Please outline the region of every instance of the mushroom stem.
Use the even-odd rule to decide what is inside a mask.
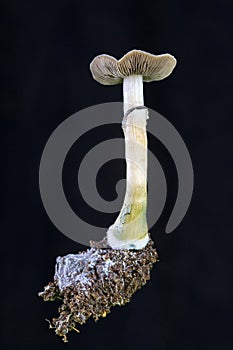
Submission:
[[[144,102],[143,95],[143,80],[141,75],[133,75],[128,77],[124,78],[123,84],[124,106],[124,111],[125,115],[122,123],[125,139],[125,152],[127,169],[126,172],[126,192],[122,208],[114,224],[109,228],[107,233],[108,237],[108,242],[113,249],[141,249],[145,247],[149,239],[146,214],[147,204],[147,145],[146,122],[148,115],[147,109],[143,107]]]
[[[143,106],[144,104],[143,89],[143,79],[142,75],[130,75],[132,76],[125,77],[123,81],[123,90],[124,110],[124,114],[126,114],[129,109],[139,106]]]

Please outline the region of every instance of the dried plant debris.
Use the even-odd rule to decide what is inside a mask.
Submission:
[[[58,257],[56,263],[54,281],[49,283],[39,295],[46,301],[52,301],[56,299],[62,299],[62,304],[58,307],[59,314],[59,318],[53,318],[50,324],[50,328],[54,328],[57,335],[61,336],[66,343],[67,341],[67,333],[73,330],[78,331],[76,324],[83,325],[91,316],[96,322],[100,317],[104,317],[109,313],[112,306],[119,305],[123,305],[130,301],[133,294],[144,285],[150,278],[150,271],[154,263],[159,259],[156,251],[153,247],[153,242],[150,240],[145,248],[141,250],[114,250],[110,248],[103,248],[106,244],[99,245],[92,242],[92,248],[77,254],[70,254],[63,257]]]

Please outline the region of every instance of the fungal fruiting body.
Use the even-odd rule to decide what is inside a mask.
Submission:
[[[115,58],[108,55],[99,55],[90,63],[90,68],[94,79],[100,83],[106,85],[113,85],[123,83],[124,116],[122,125],[125,137],[125,154],[127,167],[126,182],[126,193],[122,208],[114,224],[110,226],[107,232],[108,243],[114,249],[141,249],[145,247],[149,239],[146,214],[147,204],[147,145],[146,122],[148,118],[148,110],[144,107],[143,86],[143,81],[148,82],[164,79],[171,73],[176,64],[176,59],[169,54],[159,55],[152,55],[143,51],[137,50],[133,50],[129,52],[118,61]]]
[[[105,85],[123,84],[124,114],[122,125],[125,138],[125,154],[127,166],[126,181],[126,192],[122,208],[114,224],[109,227],[106,237],[100,242],[90,242],[91,248],[85,251],[57,258],[54,278],[39,295],[46,301],[58,299],[63,301],[59,309],[59,316],[50,322],[50,327],[55,329],[56,334],[63,337],[63,341],[67,341],[67,333],[73,330],[78,331],[78,325],[83,325],[91,316],[96,322],[100,317],[104,317],[109,313],[112,306],[127,304],[135,292],[143,286],[150,277],[150,271],[154,263],[159,259],[149,235],[146,216],[147,202],[147,145],[146,124],[148,117],[148,110],[144,107],[143,88],[143,81],[147,82],[163,79],[171,73],[176,63],[175,58],[168,54],[155,56],[139,50],[133,50],[118,61],[113,57],[106,55],[97,56],[91,63],[90,68],[94,79]]]

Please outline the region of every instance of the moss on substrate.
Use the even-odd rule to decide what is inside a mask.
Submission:
[[[133,294],[144,285],[150,278],[150,271],[154,263],[159,259],[156,251],[153,247],[153,242],[150,240],[145,248],[141,250],[114,250],[110,248],[99,248],[106,246],[104,242],[100,244],[92,242],[92,248],[77,254],[71,254],[57,258],[54,281],[49,283],[39,295],[46,301],[52,301],[57,298],[63,300],[63,304],[58,307],[59,315],[50,322],[50,328],[54,328],[57,335],[61,336],[66,343],[67,335],[69,331],[76,330],[76,324],[83,325],[91,316],[96,322],[100,317],[104,317],[109,313],[112,306],[119,305],[123,305],[129,302]]]

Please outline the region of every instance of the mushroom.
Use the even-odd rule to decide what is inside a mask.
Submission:
[[[143,91],[143,81],[161,80],[170,74],[175,66],[176,62],[175,58],[168,54],[156,56],[134,49],[118,61],[113,57],[105,55],[97,56],[92,62],[90,67],[94,78],[99,82],[106,85],[113,85],[123,82],[124,108],[124,115],[122,124],[125,137],[125,147],[127,170],[126,178],[127,182],[125,196],[122,208],[115,222],[107,231],[107,237],[101,242],[91,242],[92,247],[86,251],[57,258],[54,280],[45,287],[44,291],[38,294],[46,301],[58,299],[63,301],[59,308],[59,316],[50,322],[50,328],[54,328],[57,334],[67,341],[67,333],[73,330],[77,332],[76,323],[80,325],[85,323],[91,317],[96,321],[101,317],[106,317],[112,306],[125,304],[129,302],[134,293],[144,285],[150,279],[150,271],[154,263],[158,262],[158,255],[149,236],[146,216],[147,202],[147,146],[146,123],[148,112],[144,106]]]
[[[118,60],[111,56],[104,54],[95,57],[91,63],[90,68],[93,78],[100,83],[104,85],[113,85],[123,83],[124,118],[122,123],[125,139],[125,150],[127,170],[126,171],[126,192],[123,204],[120,212],[114,224],[110,226],[107,232],[107,241],[110,247],[114,249],[141,249],[145,247],[149,240],[148,228],[146,215],[147,205],[147,145],[146,122],[148,118],[148,109],[144,107],[143,88],[143,82],[150,82],[164,79],[170,75],[176,64],[176,59],[170,54],[155,55],[139,50],[132,50]]]

